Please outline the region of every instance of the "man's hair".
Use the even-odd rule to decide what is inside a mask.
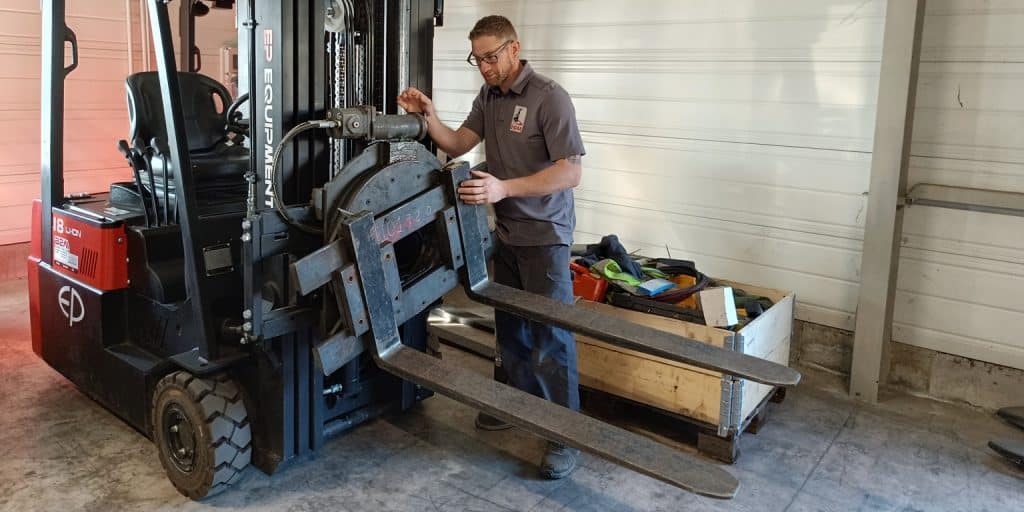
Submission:
[[[518,37],[514,27],[510,21],[503,16],[497,15],[489,15],[478,20],[469,34],[469,38],[471,41],[483,36],[493,36],[499,39],[512,40],[517,40]]]

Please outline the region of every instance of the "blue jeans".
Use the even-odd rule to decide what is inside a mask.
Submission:
[[[575,410],[579,410],[579,395],[576,347],[574,334],[567,330],[528,320],[506,312],[495,310],[496,337],[503,369],[511,386]],[[573,290],[569,264],[570,248],[566,245],[534,246],[509,246],[498,241],[494,257],[494,282],[548,297],[567,304],[573,304]]]

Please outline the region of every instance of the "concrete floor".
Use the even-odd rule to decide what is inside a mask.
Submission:
[[[984,412],[902,395],[885,396],[880,406],[867,406],[850,401],[842,391],[842,382],[830,376],[812,374],[780,404],[771,404],[769,420],[759,434],[742,438],[740,462],[727,468],[742,481],[738,497],[728,502],[698,497],[596,458],[584,455],[582,466],[569,479],[554,482],[537,479],[535,466],[544,444],[520,431],[476,432],[471,424],[475,411],[443,397],[433,397],[404,415],[373,421],[333,441],[316,457],[269,477],[251,468],[236,487],[203,503],[190,502],[177,493],[164,476],[152,444],[81,393],[33,355],[30,348],[25,281],[0,282],[0,407],[0,510],[234,510],[435,510],[514,511],[539,510],[605,511],[746,510],[757,511],[1024,510],[1024,475],[989,452],[984,443],[991,437],[1024,436]],[[451,349],[445,355],[489,373],[486,361]]]

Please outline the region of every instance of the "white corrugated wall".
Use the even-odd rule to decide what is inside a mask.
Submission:
[[[67,78],[65,100],[65,189],[67,193],[105,191],[111,181],[129,180],[131,175],[125,161],[116,148],[117,141],[126,137],[129,128],[123,80],[128,75],[129,30],[131,26],[133,70],[141,72],[143,59],[138,0],[67,0],[67,24],[78,37],[80,65]],[[40,157],[41,21],[39,0],[4,0],[0,6],[0,156],[0,245],[29,241],[31,200],[40,196]],[[209,15],[197,21],[197,42],[203,55],[204,72],[220,80],[219,47],[234,36],[234,18],[231,10],[212,10]],[[177,1],[171,8],[172,28],[177,29]],[[125,20],[129,9],[132,17],[130,25]]]
[[[979,188],[1024,192],[1024,30],[1024,2],[1013,0],[927,0],[910,174],[910,183],[925,182]],[[1024,369],[1024,339],[1019,335],[1024,316],[1024,218],[913,206],[906,212],[893,338],[918,346]]]
[[[123,157],[116,150],[116,141],[125,137],[128,127],[123,87],[128,65],[126,6],[125,1],[102,1],[70,0],[67,4],[67,23],[78,37],[80,65],[67,78],[64,153],[66,189],[68,193],[102,191],[110,181],[126,179],[130,176]],[[40,196],[40,148],[41,32],[40,2],[36,0],[6,0],[0,8],[0,111],[0,245],[28,241],[31,200]]]
[[[223,46],[235,44],[237,37],[237,31],[235,25],[235,11],[231,9],[211,9],[207,15],[196,19],[196,44],[200,49],[202,67],[199,72],[224,83],[225,79],[222,72],[220,50]],[[178,2],[173,2],[171,15],[172,27],[178,28]],[[179,44],[176,33],[175,35],[175,48]],[[180,52],[176,52],[176,59]]]
[[[622,1],[604,0],[523,1],[448,0],[444,27],[437,32],[434,95],[441,116],[454,127],[463,121],[482,80],[465,62],[468,32],[477,19],[491,13],[507,15],[518,27],[525,55],[538,71],[558,80],[573,96],[587,149],[583,182],[577,190],[578,242],[590,242],[607,233],[618,233],[628,247],[652,255],[691,258],[708,274],[796,292],[798,319],[852,330],[856,307],[885,7],[885,1],[840,0]],[[1024,6],[1011,0],[981,4],[968,0],[928,1],[911,180],[1024,190],[1024,138],[1020,105],[1022,50]],[[896,340],[1024,369],[1024,340],[1011,337],[1012,326],[1024,320],[1024,302],[1014,298],[1024,271],[1020,220],[917,207],[907,213],[895,335]],[[481,160],[480,148],[468,158]]]

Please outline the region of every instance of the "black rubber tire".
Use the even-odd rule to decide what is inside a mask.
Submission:
[[[240,389],[225,373],[211,378],[199,378],[185,371],[178,371],[165,376],[156,386],[150,415],[154,442],[157,446],[160,460],[170,480],[180,493],[193,500],[199,500],[219,493],[238,480],[250,462],[252,453],[250,425]],[[184,443],[192,447],[185,462],[171,453],[175,444],[180,445]],[[185,425],[189,434],[184,441],[169,425],[174,419],[174,426]]]

